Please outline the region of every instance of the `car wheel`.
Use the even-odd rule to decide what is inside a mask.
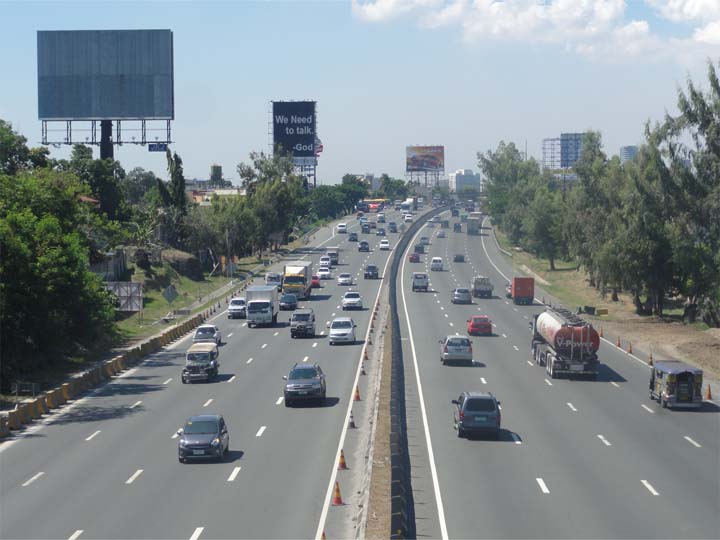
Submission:
[[[458,438],[464,438],[465,436],[465,431],[463,428],[459,427],[457,429],[457,434]]]
[[[181,378],[182,384],[187,384],[187,380],[185,378]]]
[[[178,457],[179,462],[184,464],[185,462],[186,464],[186,459],[181,457]]]

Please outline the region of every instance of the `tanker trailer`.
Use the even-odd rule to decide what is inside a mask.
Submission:
[[[536,364],[544,365],[550,378],[555,378],[559,375],[578,375],[585,376],[595,379],[599,372],[599,363],[597,352],[599,348],[600,340],[598,333],[591,324],[566,309],[555,307],[548,307],[544,312],[534,316],[534,320],[530,325],[532,332],[532,344],[531,353]]]

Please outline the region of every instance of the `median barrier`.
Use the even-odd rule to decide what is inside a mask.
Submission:
[[[112,360],[107,360],[109,361],[104,361],[102,365],[104,375],[108,378],[112,377],[116,372]]]
[[[57,401],[58,405],[59,406],[65,404],[67,400],[65,399],[61,389],[60,388],[56,388],[54,389],[53,389],[56,401]]]
[[[73,393],[71,389],[71,384],[66,382],[61,384],[61,390],[63,394],[64,399],[67,401],[73,398],[74,397]]]
[[[9,430],[17,430],[21,429],[22,425],[19,414],[16,410],[11,410],[7,412],[7,425]]]
[[[23,402],[16,406],[16,410],[19,414],[20,420],[24,425],[31,422],[33,418],[33,413],[30,406],[28,402]]]
[[[48,414],[49,410],[47,406],[46,400],[44,395],[42,395],[38,397],[36,401],[36,405],[38,410],[41,415]]]
[[[43,410],[40,405],[42,400],[39,398],[35,398],[31,400],[27,401],[29,408],[33,420],[41,418],[43,414]]]
[[[59,407],[60,403],[58,398],[54,389],[46,392],[45,399],[48,409],[54,409]]]
[[[2,438],[6,437],[10,434],[10,430],[8,424],[8,419],[7,415],[3,413],[4,414],[0,414],[0,438]]]

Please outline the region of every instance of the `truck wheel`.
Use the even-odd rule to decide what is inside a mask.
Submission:
[[[549,371],[549,375],[551,379],[555,379],[556,377],[556,375],[554,371],[554,362],[552,359],[548,361]]]

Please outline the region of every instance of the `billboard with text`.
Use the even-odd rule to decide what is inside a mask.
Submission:
[[[406,146],[406,172],[440,172],[444,171],[444,146]]]
[[[291,153],[296,165],[316,165],[316,116],[315,111],[316,101],[295,101],[281,102],[272,102],[273,148],[281,147],[283,152]]]

